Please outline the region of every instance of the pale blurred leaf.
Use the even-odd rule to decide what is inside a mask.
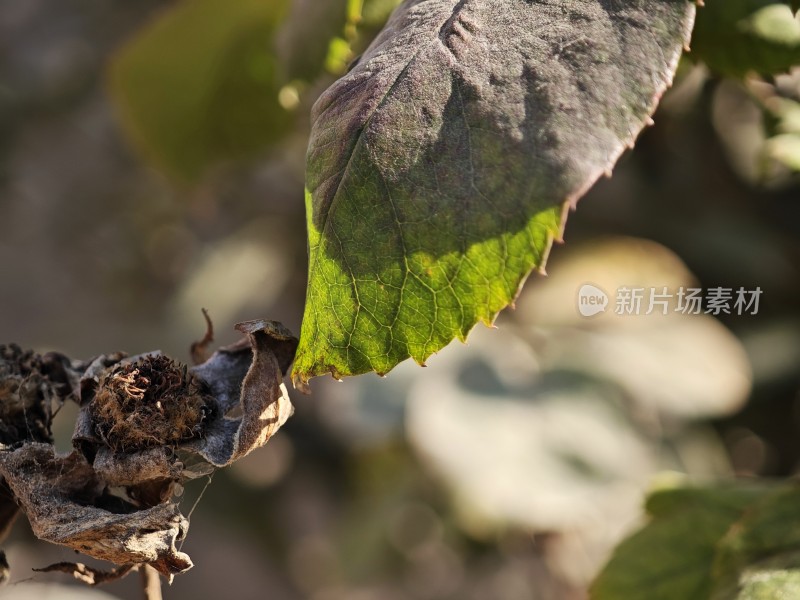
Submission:
[[[800,134],[796,133],[779,134],[767,140],[766,151],[770,157],[780,162],[794,171],[800,172]]]

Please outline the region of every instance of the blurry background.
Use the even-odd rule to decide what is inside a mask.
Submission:
[[[337,383],[325,378],[312,382],[313,396],[293,395],[297,414],[268,446],[216,475],[197,506],[185,547],[197,566],[164,590],[165,598],[218,597],[330,600],[470,600],[577,599],[614,544],[639,523],[642,494],[665,472],[697,479],[792,475],[800,468],[800,196],[798,155],[790,133],[799,130],[800,74],[744,84],[720,81],[686,59],[674,87],[636,148],[582,200],[548,266],[549,277],[532,276],[514,310],[501,314],[496,331],[478,327],[467,345],[454,344],[430,360],[427,370],[404,363],[384,379],[369,375]],[[306,275],[303,173],[311,103],[380,28],[396,1],[312,0],[0,0],[0,340],[80,358],[121,349],[133,354],[157,348],[188,361],[188,346],[205,331],[200,307],[210,310],[220,345],[234,341],[233,322],[262,317],[280,320],[299,334]],[[578,316],[576,290],[589,281],[612,293],[618,286],[762,288],[759,314],[754,316]],[[36,542],[22,518],[5,544],[13,574],[8,597],[66,597],[47,582],[74,585],[63,576],[34,575],[29,568],[76,558],[65,550]],[[139,598],[135,577],[103,588],[117,598]],[[68,450],[72,415],[65,407],[56,444]],[[201,480],[187,485],[184,514],[205,488]]]

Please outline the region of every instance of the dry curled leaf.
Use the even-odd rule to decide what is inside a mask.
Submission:
[[[118,564],[149,563],[166,577],[186,570],[193,566],[188,556],[177,551],[174,543],[184,538],[189,525],[175,503],[165,503],[140,511],[111,495],[105,483],[79,453],[74,452],[64,457],[55,455],[53,447],[47,444],[29,443],[13,452],[0,454],[0,473],[9,484],[26,515],[36,536],[50,542],[67,546],[90,556]]]
[[[298,341],[279,323],[267,321],[250,321],[236,325],[238,330],[247,335],[253,355],[251,366],[242,380],[241,392],[236,400],[229,390],[219,390],[218,401],[218,418],[208,424],[204,436],[185,445],[186,450],[195,451],[212,464],[219,467],[228,465],[261,446],[284,424],[293,411],[286,388],[281,382],[282,376],[289,369]],[[201,380],[211,383],[223,380],[224,372],[242,361],[242,353],[247,351],[239,344],[216,352],[208,361],[192,370]],[[230,418],[223,416],[238,406],[242,407],[242,418]]]
[[[27,440],[45,442],[52,442],[52,434],[50,428],[54,408],[61,404],[72,392],[74,380],[69,359],[53,352],[43,356],[29,351],[23,351],[17,344],[0,345],[0,444],[13,447]]]
[[[71,394],[77,383],[77,375],[68,358],[56,353],[40,355],[30,351],[24,351],[15,344],[1,344],[0,349],[0,451],[12,450],[27,442],[39,442],[52,443],[51,423],[54,412]],[[19,512],[19,507],[7,482],[0,478],[0,541],[4,538]]]
[[[218,350],[205,362],[190,369],[157,352],[128,358],[121,354],[105,355],[86,363],[72,363],[58,354],[38,358],[15,347],[2,347],[0,369],[0,417],[0,433],[5,436],[0,451],[0,533],[12,522],[18,507],[25,512],[37,537],[121,566],[108,573],[85,568],[77,562],[52,566],[92,585],[128,574],[131,565],[149,564],[167,578],[191,568],[191,559],[175,547],[187,534],[188,523],[174,500],[183,481],[229,464],[267,442],[293,411],[282,380],[293,359],[298,341],[279,323],[260,320],[236,325],[246,336],[238,343]],[[63,457],[55,453],[49,432],[52,412],[48,407],[53,399],[60,401],[72,394],[81,401],[73,439],[74,451]],[[5,419],[5,413],[27,417],[29,408],[36,419],[30,422]]]

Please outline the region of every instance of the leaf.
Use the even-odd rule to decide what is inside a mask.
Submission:
[[[688,489],[659,492],[648,500],[648,511],[653,517],[651,522],[619,545],[610,561],[593,584],[590,595],[593,600],[708,600],[713,587],[712,573],[716,545],[741,515],[747,506],[763,492],[759,489],[724,488],[719,490]]]
[[[800,586],[800,487],[796,484],[777,485],[761,482],[731,484],[710,488],[687,488],[662,491],[650,497],[647,506],[651,521],[617,547],[612,558],[592,585],[590,597],[594,600],[680,599],[685,600],[748,600],[796,597]]]
[[[772,578],[771,587],[782,585],[796,585],[800,566],[800,485],[787,485],[767,495],[753,504],[737,523],[719,543],[715,563],[717,598],[727,598],[740,587],[756,589],[754,575],[758,572],[764,573],[781,571],[792,576],[787,578]]]
[[[786,166],[793,171],[800,172],[800,134],[796,133],[778,134],[767,141],[765,149],[768,155]]]
[[[699,10],[692,42],[692,56],[704,62],[713,70],[723,75],[740,77],[752,71],[765,75],[785,72],[800,62],[800,20],[795,16],[796,6],[781,0],[706,0],[705,7]]]
[[[741,592],[736,596],[737,600],[774,600],[778,598],[800,598],[800,571],[796,570],[773,569],[766,571],[758,571],[751,574],[745,579]]]
[[[285,14],[285,0],[191,0],[179,3],[164,12],[123,47],[111,65],[110,90],[128,134],[144,155],[169,174],[183,181],[195,181],[211,166],[223,160],[247,158],[256,154],[290,130],[292,121],[290,113],[279,104],[278,62],[269,49],[275,30]]]
[[[457,337],[463,340],[478,321],[490,324],[500,310],[512,302],[531,268],[543,269],[552,242],[560,237],[565,220],[563,208],[573,204],[634,140],[670,81],[692,25],[694,5],[686,0],[642,0],[620,3],[612,0],[568,1],[555,6],[527,0],[406,0],[350,73],[329,88],[315,104],[307,165],[307,211],[310,253],[309,282],[300,345],[293,373],[297,383],[328,371],[336,376],[388,371],[409,356],[421,362]]]

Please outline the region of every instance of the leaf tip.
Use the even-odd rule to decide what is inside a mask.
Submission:
[[[553,241],[564,244],[564,235],[568,219],[570,212],[575,210],[575,205],[569,201],[565,201],[562,205],[561,215],[559,221],[559,228]]]
[[[291,378],[294,389],[299,391],[305,395],[311,395],[311,390],[308,381],[309,381],[308,377],[303,374],[295,372],[293,373]]]
[[[565,220],[562,217],[562,223],[558,232],[549,231],[547,235],[545,244],[542,253],[539,264],[536,272],[543,276],[547,276],[546,267],[553,244],[557,237],[563,237],[563,224]]]
[[[481,323],[486,327],[490,329],[497,329],[495,322],[497,317],[496,313],[492,318],[484,317],[480,318],[479,322]],[[512,309],[515,309],[515,304],[513,301],[507,306]]]

